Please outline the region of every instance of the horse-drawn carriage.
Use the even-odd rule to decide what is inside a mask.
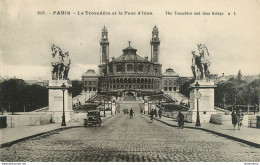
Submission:
[[[95,126],[99,125],[97,126],[101,126],[102,121],[100,115],[100,111],[98,110],[90,110],[92,111],[88,111],[87,118],[84,118],[84,126],[86,127],[95,125]]]

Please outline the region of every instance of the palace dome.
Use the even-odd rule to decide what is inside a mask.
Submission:
[[[93,69],[89,69],[88,71],[84,73],[82,77],[98,77],[98,75]]]
[[[179,76],[173,69],[170,68],[166,69],[166,71],[161,75],[166,76]]]
[[[130,46],[124,49],[123,50],[123,55],[122,55],[115,59],[115,61],[119,62],[122,61],[122,62],[125,61],[148,61],[146,60],[142,57],[136,54],[137,51],[138,50],[133,48],[129,45]]]

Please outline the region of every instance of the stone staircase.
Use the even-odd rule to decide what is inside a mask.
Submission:
[[[122,100],[118,101],[118,102],[120,106],[120,111],[124,110],[125,109],[131,110],[130,109],[132,108],[134,111],[139,112],[140,112],[141,107],[142,103],[143,102],[139,100],[137,101],[129,101]]]
[[[164,93],[170,97],[178,103],[183,102],[181,103],[188,104],[189,100],[188,98],[180,93],[176,92],[173,92],[169,93]]]

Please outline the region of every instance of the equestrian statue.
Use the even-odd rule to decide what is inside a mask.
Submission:
[[[192,56],[193,54],[192,60],[192,64],[191,68],[195,79],[209,79],[210,74],[209,69],[210,63],[209,59],[209,55],[207,47],[203,44],[198,44],[199,56],[198,54],[197,56],[195,51],[192,51]]]
[[[67,52],[63,53],[60,47],[57,46],[53,44],[51,45],[52,55],[52,60],[51,64],[52,66],[52,80],[68,80],[68,76],[69,68],[70,70],[71,59],[69,59],[69,52]]]

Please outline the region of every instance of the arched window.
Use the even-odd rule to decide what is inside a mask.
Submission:
[[[158,74],[159,71],[158,68],[153,69],[155,70],[155,74]]]
[[[172,80],[169,80],[169,85],[172,85]]]
[[[136,79],[134,77],[133,79],[133,83],[136,83]]]
[[[142,77],[141,79],[141,83],[144,83],[144,79]]]
[[[124,83],[127,83],[127,78],[124,78]]]
[[[150,72],[150,65],[148,65],[147,68],[147,72]]]
[[[138,67],[138,71],[143,72],[143,68],[144,66],[143,65],[139,65]]]
[[[147,83],[147,78],[145,78],[145,83]]]
[[[116,83],[119,83],[119,78],[117,78],[116,81]]]
[[[166,79],[164,82],[165,85],[168,85],[168,81]]]
[[[109,64],[109,72],[112,73],[113,73],[113,64]]]
[[[120,83],[123,83],[123,78],[120,78]]]
[[[117,65],[116,67],[116,71],[119,72],[123,71],[122,70],[122,66],[121,65]]]
[[[140,78],[137,78],[137,83],[140,83]]]
[[[151,83],[151,79],[149,77],[148,82],[149,83]]]
[[[128,77],[128,83],[131,83],[132,82],[130,77],[129,79]]]
[[[132,64],[128,64],[127,67],[127,71],[133,71],[134,69],[133,65]]]

